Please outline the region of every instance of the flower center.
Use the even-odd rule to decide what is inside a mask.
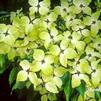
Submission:
[[[44,58],[41,62],[41,64],[44,64],[45,62]]]
[[[47,23],[47,25],[50,21],[48,19],[44,21]]]
[[[80,4],[80,6],[81,8],[86,7],[82,4]]]
[[[5,36],[9,35],[8,31],[7,31],[3,34],[5,34]]]
[[[98,47],[101,47],[101,44],[99,42]]]
[[[65,49],[64,51],[62,48],[61,53],[64,54]]]
[[[93,21],[92,24],[95,24],[97,22]]]
[[[63,10],[65,13],[67,11],[65,7]]]
[[[91,54],[88,54],[88,57],[91,57]]]
[[[39,9],[40,7],[39,3],[36,7]]]
[[[74,74],[77,74],[79,77],[80,73],[77,69],[77,72]]]
[[[72,38],[71,34],[70,36],[68,36],[69,39],[73,39]]]

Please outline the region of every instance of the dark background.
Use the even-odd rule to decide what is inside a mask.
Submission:
[[[27,3],[28,5],[28,0],[0,0],[0,11],[16,11],[18,9],[23,8],[24,10],[28,10],[28,7]]]
[[[0,75],[0,101],[27,101],[25,100],[26,98],[26,92],[24,91],[25,89],[20,92],[20,93],[24,93],[22,94],[23,96],[18,95],[18,93],[14,92],[13,91],[11,95],[11,88],[8,81],[10,71],[9,67],[4,73]],[[28,0],[0,0],[0,17],[3,17],[0,19],[0,23],[4,23],[3,19],[2,18],[6,17],[4,16],[10,13],[12,11],[17,11],[15,10],[23,8],[23,11],[26,11],[24,12],[28,11]]]

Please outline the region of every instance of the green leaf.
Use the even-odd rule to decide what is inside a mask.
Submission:
[[[48,95],[48,99],[51,101],[56,101],[57,99],[57,98],[56,94],[50,93]]]
[[[61,77],[63,84],[64,85],[65,85],[68,77],[68,74],[66,73]]]
[[[92,16],[95,20],[99,18],[100,14],[100,11],[96,11],[96,12],[92,14]]]
[[[71,96],[71,101],[78,101],[77,98],[78,100],[79,93],[76,93],[72,98]]]
[[[29,89],[32,83],[29,81],[26,82],[26,87]]]
[[[4,55],[0,55],[0,74],[2,74],[8,67],[8,61],[6,56]]]
[[[66,97],[66,101],[70,101],[71,91],[72,93],[71,82],[71,77],[66,74],[65,73],[63,80],[65,84],[64,83],[63,89],[64,87],[64,92]]]
[[[4,67],[5,59],[4,55],[0,55],[0,69],[2,69]]]
[[[86,86],[84,82],[82,80],[81,83],[76,89],[80,94],[84,99],[84,94],[86,90]]]
[[[43,95],[47,93],[47,91],[45,87],[42,87],[40,84],[39,88],[37,87],[39,91],[40,89],[40,94]]]
[[[64,92],[66,97],[66,101],[69,101],[71,93],[71,81],[69,79],[66,83],[66,84],[64,88]]]
[[[17,82],[13,85],[12,90],[13,91],[17,89],[23,89],[24,88],[26,83],[24,82]]]
[[[89,7],[85,7],[83,11],[84,11],[85,14],[91,15],[91,8]]]
[[[97,91],[95,91],[95,97],[96,101],[100,101],[101,99],[101,92]]]
[[[13,67],[9,75],[9,84],[11,85],[15,80],[17,75],[17,71],[16,67]]]

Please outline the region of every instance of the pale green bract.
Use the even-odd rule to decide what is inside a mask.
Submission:
[[[17,75],[16,82],[22,82],[26,83],[30,82],[33,86],[34,90],[39,92],[41,95],[41,101],[53,101],[57,100],[57,94],[64,89],[64,84],[63,79],[65,76],[65,74],[69,75],[71,83],[71,90],[73,87],[73,91],[82,84],[82,81],[85,82],[86,89],[84,95],[84,100],[80,94],[78,98],[78,101],[85,101],[92,97],[92,101],[95,101],[94,91],[88,89],[92,89],[101,88],[101,18],[100,20],[101,12],[100,10],[93,12],[90,6],[91,0],[60,0],[60,5],[53,7],[51,7],[51,0],[28,0],[29,6],[29,11],[27,15],[22,14],[22,9],[11,13],[11,24],[5,25],[7,24],[0,24],[0,54],[6,55],[10,61],[16,62],[17,66],[19,64],[18,70],[19,70]],[[70,80],[66,79],[67,80],[65,83]]]
[[[18,72],[17,77],[17,81],[26,81],[27,79],[27,75],[28,75],[26,71],[21,70],[21,71]]]

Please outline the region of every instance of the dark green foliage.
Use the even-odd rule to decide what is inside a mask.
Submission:
[[[15,81],[16,77],[18,71],[16,67],[12,68],[12,69],[9,75],[9,83],[11,86],[14,81]]]
[[[84,94],[86,90],[86,87],[85,82],[82,81],[79,87],[76,88],[76,89],[83,98],[84,98]]]
[[[71,81],[71,79],[69,78],[71,78],[69,74],[70,73],[66,73],[62,78],[63,84],[64,93],[66,98],[66,101],[70,101],[70,97],[72,92]]]
[[[9,60],[8,62],[7,56],[4,55],[0,55],[0,74],[2,74],[10,65]]]

